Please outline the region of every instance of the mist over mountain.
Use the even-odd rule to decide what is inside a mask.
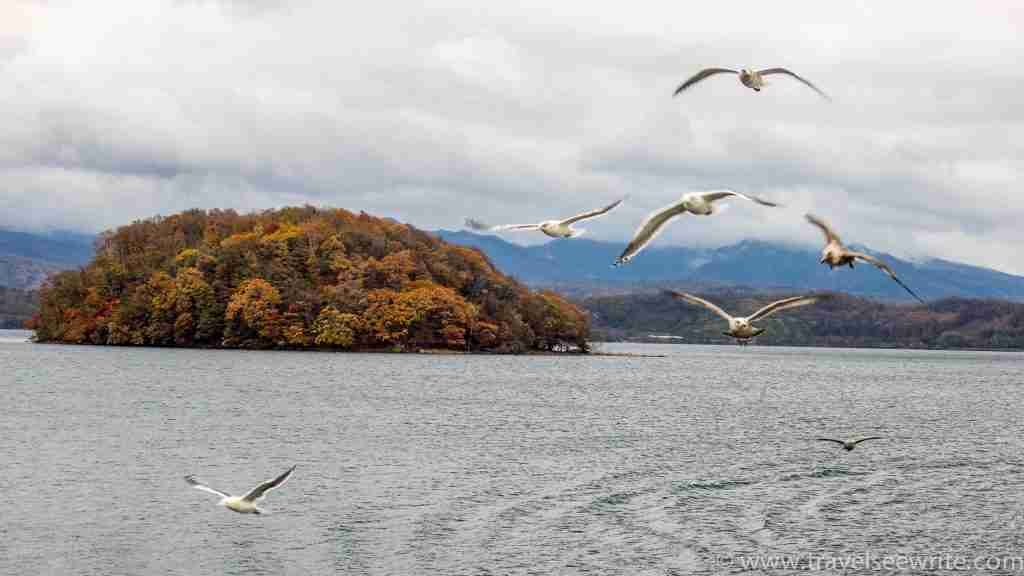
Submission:
[[[707,288],[737,286],[758,290],[776,291],[789,289],[803,291],[827,290],[890,301],[912,301],[911,297],[885,274],[867,263],[858,263],[854,269],[830,270],[819,262],[819,250],[751,240],[711,249],[670,246],[649,247],[627,265],[615,268],[611,264],[624,247],[620,244],[586,239],[554,240],[540,245],[522,246],[493,235],[482,235],[469,232],[440,230],[436,233],[448,242],[479,248],[492,259],[498,268],[530,285],[555,287],[578,295],[613,288],[625,291],[669,285]],[[938,259],[915,262],[856,247],[886,260],[905,282],[926,300],[954,297],[989,298],[1024,301],[1024,278],[981,267]]]

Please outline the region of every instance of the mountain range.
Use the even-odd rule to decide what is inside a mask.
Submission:
[[[716,248],[695,248],[683,246],[651,246],[625,266],[610,266],[622,249],[622,244],[578,238],[527,246],[509,242],[500,237],[469,232],[440,230],[434,233],[450,243],[480,248],[500,270],[534,287],[549,287],[577,297],[605,294],[655,290],[665,286],[704,290],[728,287],[767,292],[827,290],[895,302],[911,301],[909,295],[873,266],[859,263],[855,269],[831,270],[820,263],[817,249],[751,240]],[[34,233],[0,230],[0,286],[24,289],[36,289],[49,273],[85,265],[92,257],[94,236],[71,232]],[[912,261],[858,247],[887,261],[900,277],[926,300],[954,297],[1024,301],[1024,278],[981,267],[939,259]]]
[[[52,273],[85,265],[94,255],[93,241],[95,236],[72,232],[60,231],[43,234],[4,230],[0,230],[0,287],[23,289],[35,289]]]
[[[751,240],[717,248],[693,248],[682,246],[649,247],[625,266],[611,267],[612,263],[623,248],[621,244],[587,239],[555,240],[539,245],[525,246],[512,243],[493,235],[483,235],[470,232],[441,230],[435,233],[448,242],[480,248],[503,271],[532,286],[547,286],[580,297],[603,293],[651,290],[668,285],[675,287],[709,289],[724,287],[741,287],[758,291],[836,291],[893,302],[912,301],[911,297],[886,275],[869,264],[860,263],[853,269],[832,270],[820,263],[817,249]],[[981,267],[938,259],[911,261],[853,246],[887,261],[905,283],[927,300],[955,297],[1024,301],[1024,278]]]

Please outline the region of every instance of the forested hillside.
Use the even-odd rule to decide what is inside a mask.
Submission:
[[[32,324],[38,341],[126,345],[201,346],[252,348],[308,348],[413,350],[435,348],[513,352],[587,348],[589,317],[553,292],[533,292],[501,273],[478,250],[452,245],[407,225],[339,209],[327,210],[306,206],[249,214],[215,210],[194,210],[167,217],[140,221],[101,235],[94,260],[79,271],[62,272],[48,280],[40,290],[40,309]]]
[[[4,287],[0,286],[0,328],[23,328],[26,322],[30,319],[37,308],[36,294],[33,292]]]
[[[826,300],[810,306],[784,311],[754,323],[767,331],[754,339],[754,343],[779,345],[937,348],[969,348],[1024,349],[1024,304],[1003,301],[951,298],[933,302],[927,305],[887,304],[842,294],[830,294]],[[726,321],[703,308],[687,304],[662,294],[637,294],[586,299],[581,303],[592,312],[595,334],[604,339],[650,339],[651,335],[673,335],[688,343],[731,343],[733,338],[723,335]],[[774,300],[794,293],[772,294],[726,291],[703,295],[733,315],[747,315]]]

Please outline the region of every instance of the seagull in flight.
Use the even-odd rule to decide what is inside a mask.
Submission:
[[[579,214],[563,220],[549,220],[534,224],[525,224],[490,226],[476,220],[467,218],[465,222],[466,226],[474,230],[483,231],[526,230],[538,230],[550,237],[559,238],[569,238],[581,235],[587,230],[574,228],[570,225],[580,221],[598,217],[606,214],[621,204],[625,199],[621,199],[605,207]]]
[[[263,482],[242,496],[232,496],[227,493],[210,487],[196,480],[193,474],[185,477],[185,481],[194,488],[217,495],[221,497],[219,504],[235,512],[243,513],[261,514],[265,512],[255,504],[265,496],[267,492],[281,486],[290,476],[297,467],[294,465],[285,472],[273,479]]]
[[[836,443],[842,446],[844,450],[851,451],[860,443],[868,440],[883,439],[882,437],[866,437],[855,440],[851,439],[843,440],[828,438],[815,438],[819,441],[826,441]]]
[[[705,307],[725,319],[728,323],[729,329],[723,334],[733,337],[741,344],[746,344],[750,339],[763,333],[765,329],[752,326],[752,322],[782,310],[809,305],[824,299],[826,295],[804,296],[798,296],[787,298],[773,302],[761,308],[748,317],[736,317],[732,316],[716,305],[702,298],[687,293],[668,290],[666,293],[677,299]]]
[[[677,95],[693,85],[711,76],[724,73],[737,74],[741,83],[745,86],[759,92],[765,84],[764,76],[779,74],[790,76],[812,89],[826,100],[832,100],[829,96],[809,81],[786,68],[770,68],[761,70],[745,69],[738,71],[726,68],[706,68],[693,75],[676,89],[673,96]]]
[[[860,259],[873,265],[884,272],[922,304],[927,304],[918,295],[899,279],[891,267],[884,262],[870,255],[850,250],[843,245],[838,235],[824,220],[811,214],[806,214],[805,217],[807,221],[821,230],[825,237],[826,244],[822,252],[821,263],[829,265],[830,269],[844,265],[853,268],[855,259]]]
[[[748,195],[730,190],[715,190],[711,191],[687,193],[681,196],[679,200],[672,204],[659,209],[649,214],[636,231],[633,237],[621,255],[616,259],[615,266],[626,264],[661,232],[664,226],[673,218],[688,212],[697,215],[712,215],[715,211],[714,203],[719,200],[731,197],[737,197],[766,206],[774,207],[778,205],[752,195]]]

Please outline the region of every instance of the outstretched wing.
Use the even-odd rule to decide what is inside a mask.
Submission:
[[[706,300],[688,293],[687,293],[668,290],[665,292],[677,299],[683,300],[687,302],[705,307],[725,319],[727,322],[732,320],[732,317],[718,306]]]
[[[601,216],[611,211],[625,200],[621,199],[605,207],[580,214],[559,222],[563,225],[568,225],[583,220]]]
[[[806,220],[820,229],[823,233],[827,243],[835,242],[841,244],[840,236],[823,220],[809,213],[805,215]]]
[[[854,446],[862,442],[869,440],[879,439],[883,439],[883,437],[866,437],[857,440],[853,442]]]
[[[723,73],[727,73],[738,74],[736,70],[721,68],[707,68],[698,72],[683,83],[677,88],[673,94],[674,97],[691,86],[710,76]]]
[[[274,479],[266,481],[251,490],[243,496],[243,500],[251,502],[264,497],[265,493],[279,486],[285,482],[295,469],[295,464],[292,467]]]
[[[741,198],[763,205],[773,207],[778,207],[777,203],[771,202],[760,198],[756,196],[739,193],[731,190],[721,190],[719,191],[709,192],[701,195],[705,201],[710,203],[724,198],[733,196]]]
[[[882,261],[874,257],[864,253],[856,252],[848,252],[849,255],[872,264],[887,274],[917,300],[923,304],[927,303],[898,278],[892,268]]]
[[[804,306],[818,302],[824,296],[796,296],[773,302],[763,307],[748,317],[748,321],[752,322],[760,318],[766,317],[775,312],[791,308]]]
[[[539,224],[526,224],[508,225],[490,226],[474,219],[468,218],[465,221],[466,226],[472,229],[480,231],[522,230],[534,230],[539,229]]]
[[[845,442],[841,440],[829,438],[816,438],[816,440],[821,441],[827,441],[839,444],[840,445],[845,446]]]
[[[657,236],[668,221],[686,211],[685,207],[678,202],[650,213],[635,232],[633,237],[621,255],[616,259],[615,266],[625,264],[638,253]]]
[[[185,476],[185,481],[194,488],[213,494],[226,498],[231,497],[228,493],[215,489],[204,484],[195,479],[194,475]]]
[[[831,101],[831,97],[817,87],[809,81],[802,77],[784,68],[770,68],[759,71],[758,73],[763,76],[775,74],[782,74],[787,75],[799,81],[812,89],[825,99]]]

